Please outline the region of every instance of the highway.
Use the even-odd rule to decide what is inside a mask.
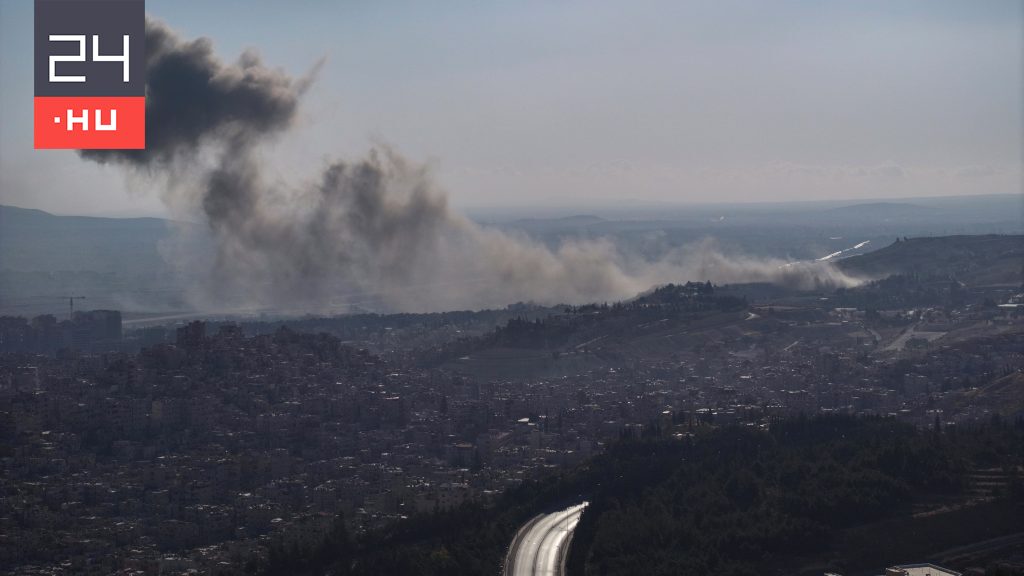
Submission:
[[[504,576],[560,576],[563,572],[565,556],[572,532],[579,520],[581,513],[588,503],[583,503],[549,514],[538,515],[520,529],[512,543],[507,554],[504,570]]]

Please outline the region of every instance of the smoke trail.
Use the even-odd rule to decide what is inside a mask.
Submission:
[[[81,152],[84,157],[101,162],[118,161],[146,168],[169,169],[175,161],[194,159],[207,144],[249,146],[274,133],[283,131],[290,126],[296,114],[300,97],[312,81],[312,75],[295,81],[282,71],[269,69],[251,52],[244,53],[234,65],[224,65],[213,53],[211,40],[202,38],[186,43],[162,23],[147,19],[146,28],[147,59],[146,148],[138,150],[91,150]]]
[[[217,59],[208,40],[184,41],[161,23],[147,22],[147,146],[146,150],[83,152],[85,159],[126,165],[168,181],[167,202],[201,211],[216,242],[216,257],[206,274],[202,294],[209,305],[251,304],[295,311],[315,311],[354,296],[393,310],[417,311],[502,306],[515,301],[578,302],[627,298],[660,283],[697,279],[717,282],[772,281],[807,287],[856,283],[830,265],[782,266],[786,263],[727,258],[708,244],[674,251],[655,262],[625,256],[609,241],[567,241],[554,251],[528,238],[482,227],[452,211],[424,168],[410,164],[390,149],[375,150],[359,163],[336,162],[325,169],[316,184],[290,198],[264,180],[256,148],[291,126],[312,75],[297,80],[265,66],[249,52],[232,65]]]

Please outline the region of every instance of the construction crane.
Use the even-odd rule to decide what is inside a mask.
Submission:
[[[69,305],[69,320],[73,320],[74,302],[75,300],[86,299],[86,296],[63,296],[60,298],[67,298]]]

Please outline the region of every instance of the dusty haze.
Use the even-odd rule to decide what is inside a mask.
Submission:
[[[503,306],[512,302],[577,303],[628,298],[659,283],[706,279],[716,283],[767,281],[809,288],[820,285],[850,286],[858,282],[826,263],[791,263],[724,256],[710,241],[674,249],[656,262],[623,252],[608,240],[571,241],[553,249],[526,237],[481,226],[450,209],[443,192],[434,184],[427,169],[384,147],[370,151],[363,160],[331,162],[311,185],[297,186],[270,182],[261,169],[261,145],[293,126],[303,94],[316,74],[294,79],[281,70],[269,68],[250,52],[231,65],[217,58],[208,39],[185,41],[160,22],[147,22],[148,62],[147,150],[136,151],[86,151],[81,156],[102,163],[116,163],[164,184],[163,200],[178,213],[202,213],[217,244],[214,261],[181,261],[186,273],[200,279],[190,296],[197,307],[248,306],[311,312],[367,303],[391,311],[425,311]]]

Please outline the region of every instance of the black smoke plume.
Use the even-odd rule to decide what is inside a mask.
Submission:
[[[809,287],[818,284],[849,285],[855,282],[828,264],[783,266],[784,262],[727,258],[707,244],[676,250],[656,262],[626,257],[608,240],[570,241],[553,250],[535,241],[480,226],[450,210],[424,168],[411,164],[389,149],[372,150],[365,160],[328,165],[315,184],[288,194],[265,180],[259,155],[260,145],[291,128],[313,74],[299,79],[267,67],[251,52],[229,65],[215,56],[209,39],[184,41],[161,23],[147,22],[147,146],[145,150],[83,152],[88,160],[125,165],[164,182],[166,203],[203,216],[215,240],[216,256],[200,276],[204,279],[195,295],[198,306],[258,306],[294,311],[318,311],[360,304],[393,310],[431,310],[499,306],[523,300],[550,303],[621,299],[660,283],[710,279],[715,282],[774,281]]]
[[[191,158],[206,145],[213,143],[244,147],[290,127],[298,109],[299,100],[312,78],[294,80],[282,71],[266,68],[255,54],[247,52],[234,65],[225,65],[213,53],[212,41],[205,38],[185,42],[162,23],[148,19],[146,26],[147,57],[146,120],[146,148],[139,150],[89,150],[82,153],[84,157],[101,162],[120,161],[139,166],[163,168],[179,158]]]

